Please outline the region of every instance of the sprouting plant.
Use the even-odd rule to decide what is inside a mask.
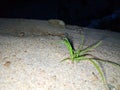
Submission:
[[[80,47],[76,50],[74,49],[72,43],[71,43],[69,38],[65,37],[62,42],[64,43],[68,50],[70,55],[70,57],[66,58],[61,61],[62,62],[66,60],[71,60],[74,64],[75,60],[77,62],[84,60],[88,60],[94,65],[96,69],[99,73],[104,83],[106,83],[106,81],[103,73],[101,68],[97,62],[95,61],[100,61],[109,63],[115,65],[120,66],[120,65],[114,62],[103,60],[93,56],[93,55],[89,54],[88,52],[89,52],[99,46],[102,42],[103,41],[100,41],[93,45],[89,47],[85,48],[83,48],[84,42],[84,35],[82,35],[82,41]],[[92,56],[93,57],[87,57],[88,55]]]

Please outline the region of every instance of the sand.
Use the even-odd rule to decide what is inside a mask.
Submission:
[[[72,63],[69,60],[64,62],[60,63],[61,60],[69,56],[69,53],[66,48],[61,42],[60,44],[61,38],[66,33],[68,33],[71,38],[74,42],[73,43],[75,47],[75,48],[80,45],[79,44],[81,40],[81,34],[80,36],[81,31],[84,33],[85,37],[85,43],[84,47],[86,47],[102,39],[102,45],[101,45],[94,50],[91,54],[102,59],[103,59],[115,62],[119,64],[120,64],[120,33],[113,32],[105,30],[99,30],[86,28],[75,26],[67,26],[63,27],[57,26],[51,24],[47,21],[38,20],[16,19],[5,19],[1,18],[0,21],[0,90],[120,90],[120,68],[106,63],[99,63],[100,67],[101,66],[104,73],[107,81],[107,86],[103,83],[99,74],[93,65],[88,61],[82,61],[78,63]]]

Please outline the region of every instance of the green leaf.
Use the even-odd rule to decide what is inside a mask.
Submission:
[[[80,56],[80,54],[83,48],[84,42],[84,35],[81,36],[82,40],[82,41],[79,48],[75,51],[76,56]]]
[[[84,35],[81,35],[82,40],[79,50],[81,51],[83,49],[84,41]]]
[[[84,56],[79,56],[81,57],[75,57],[75,61],[80,62],[78,61],[87,60],[89,59]]]
[[[60,61],[61,62],[65,61],[71,58],[66,58]]]
[[[110,61],[106,60],[98,59],[99,58],[94,58],[95,60],[107,63],[111,64],[115,66],[118,66],[120,69],[120,64]]]
[[[106,83],[106,81],[103,73],[100,67],[99,66],[93,59],[89,59],[89,60],[95,67],[99,73],[101,77],[103,82]]]
[[[103,42],[101,41],[99,41],[99,42],[95,44],[90,47],[88,47],[82,50],[79,54],[79,55],[83,55],[97,47]]]
[[[63,42],[66,46],[70,54],[71,59],[75,58],[73,57],[74,55],[74,50],[71,45],[70,41],[66,38],[65,39],[64,37]]]

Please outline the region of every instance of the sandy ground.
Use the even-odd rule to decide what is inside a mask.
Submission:
[[[100,67],[101,66],[104,73],[107,81],[107,85],[103,84],[103,83],[99,74],[93,65],[88,61],[82,61],[78,63],[74,63],[74,64],[69,61],[67,61],[60,63],[61,60],[69,56],[69,53],[64,45],[60,43],[61,39],[61,37],[65,34],[63,33],[68,33],[73,41],[75,47],[79,46],[80,40],[81,40],[80,35],[81,31],[84,32],[85,38],[85,43],[84,47],[86,47],[102,39],[103,40],[102,45],[101,45],[92,52],[90,53],[93,55],[100,58],[118,63],[119,65],[120,63],[120,33],[112,32],[104,30],[99,30],[77,27],[79,26],[68,26],[62,27],[59,25],[53,25],[51,24],[47,21],[36,20],[14,19],[2,19],[1,17],[0,22],[0,90],[120,90],[120,68],[106,63],[100,63]]]

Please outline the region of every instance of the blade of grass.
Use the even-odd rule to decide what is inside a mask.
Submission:
[[[95,60],[108,63],[114,65],[114,66],[118,66],[120,69],[120,64],[110,61],[106,60],[99,59],[95,59]]]
[[[82,40],[82,41],[79,48],[75,51],[75,55],[78,56],[79,56],[79,55],[83,48],[84,42],[84,35],[81,36]]]
[[[102,71],[100,67],[93,59],[89,59],[89,60],[95,67],[99,73],[101,77],[103,82],[106,83],[106,80]]]
[[[81,44],[79,48],[80,52],[83,48],[84,42],[84,35],[81,35],[82,40]]]
[[[75,57],[75,61],[78,62],[85,60],[89,60],[95,67],[99,73],[101,77],[103,82],[106,83],[106,81],[104,77],[104,75],[100,67],[94,60],[95,59],[89,59],[84,56],[76,58]],[[61,61],[62,62],[66,60],[71,58],[67,58]]]
[[[75,58],[73,57],[74,55],[74,50],[71,45],[71,44],[67,38],[65,38],[64,37],[63,42],[66,46],[70,54],[71,59]]]
[[[89,59],[84,56],[79,56],[81,57],[75,57],[75,61],[79,62],[84,60],[88,60]]]
[[[90,47],[88,47],[82,50],[79,55],[83,55],[97,47],[103,42],[101,41],[99,41],[99,42],[95,44]]]
[[[66,58],[60,61],[61,62],[65,61],[71,58]]]
[[[101,59],[90,54],[85,54],[90,56],[94,57],[89,59],[94,59],[94,60],[107,63],[112,65],[117,66],[120,68],[120,64],[118,64],[118,63],[107,60]]]

